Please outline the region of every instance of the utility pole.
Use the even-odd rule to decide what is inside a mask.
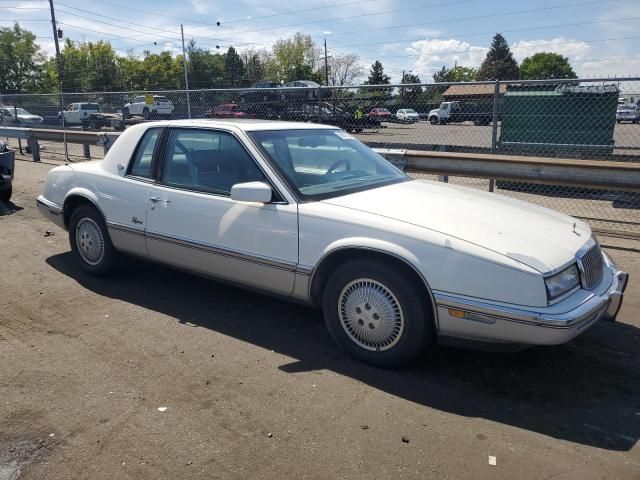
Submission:
[[[328,63],[327,50],[327,46],[326,37],[324,40],[324,53],[325,73],[325,85],[329,87],[328,70]]]
[[[187,63],[185,46],[184,39],[184,35],[183,26],[181,23],[181,31],[182,45],[183,57],[184,73],[186,90],[187,102],[188,118],[191,119],[190,98],[189,91],[188,76]]]
[[[55,12],[53,0],[49,0],[53,35],[56,52],[56,61],[59,84],[59,100],[63,133],[63,138],[65,158],[65,162],[68,162],[68,148],[66,140],[63,92],[63,74],[62,70],[60,48],[59,46],[57,25],[55,17]]]

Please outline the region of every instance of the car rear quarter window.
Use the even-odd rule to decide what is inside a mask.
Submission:
[[[146,131],[138,145],[131,161],[128,174],[132,176],[144,178],[153,178],[153,155],[156,144],[160,136],[162,129],[160,128],[153,128]]]

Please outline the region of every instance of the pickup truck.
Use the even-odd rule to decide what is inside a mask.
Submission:
[[[429,111],[428,120],[432,125],[443,125],[449,123],[461,123],[470,121],[477,125],[489,125],[492,120],[492,112],[487,110],[476,104],[455,101],[451,102],[442,102],[439,108]]]

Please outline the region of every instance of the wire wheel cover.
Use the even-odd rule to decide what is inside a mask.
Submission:
[[[350,339],[362,348],[372,351],[383,351],[392,348],[401,338],[404,328],[404,318],[401,306],[394,294],[383,284],[372,279],[362,278],[348,283],[341,292],[338,301],[338,313],[341,324]]]
[[[80,220],[77,225],[75,234],[77,250],[84,261],[93,266],[99,264],[103,257],[105,249],[103,236],[100,228],[94,220],[85,217]]]

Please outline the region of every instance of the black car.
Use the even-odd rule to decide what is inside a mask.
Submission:
[[[307,101],[317,101],[327,99],[330,95],[330,90],[321,90],[321,85],[315,82],[306,80],[298,80],[286,83],[282,87],[288,89],[281,91],[281,100],[302,102]]]
[[[15,156],[15,152],[11,151],[3,142],[0,142],[0,201],[8,202],[10,200],[12,193],[12,183],[14,171]]]
[[[275,89],[279,88],[281,85],[275,82],[265,81],[252,85],[250,90],[247,90],[240,93],[240,102],[244,104],[274,103],[280,101],[280,96]]]

